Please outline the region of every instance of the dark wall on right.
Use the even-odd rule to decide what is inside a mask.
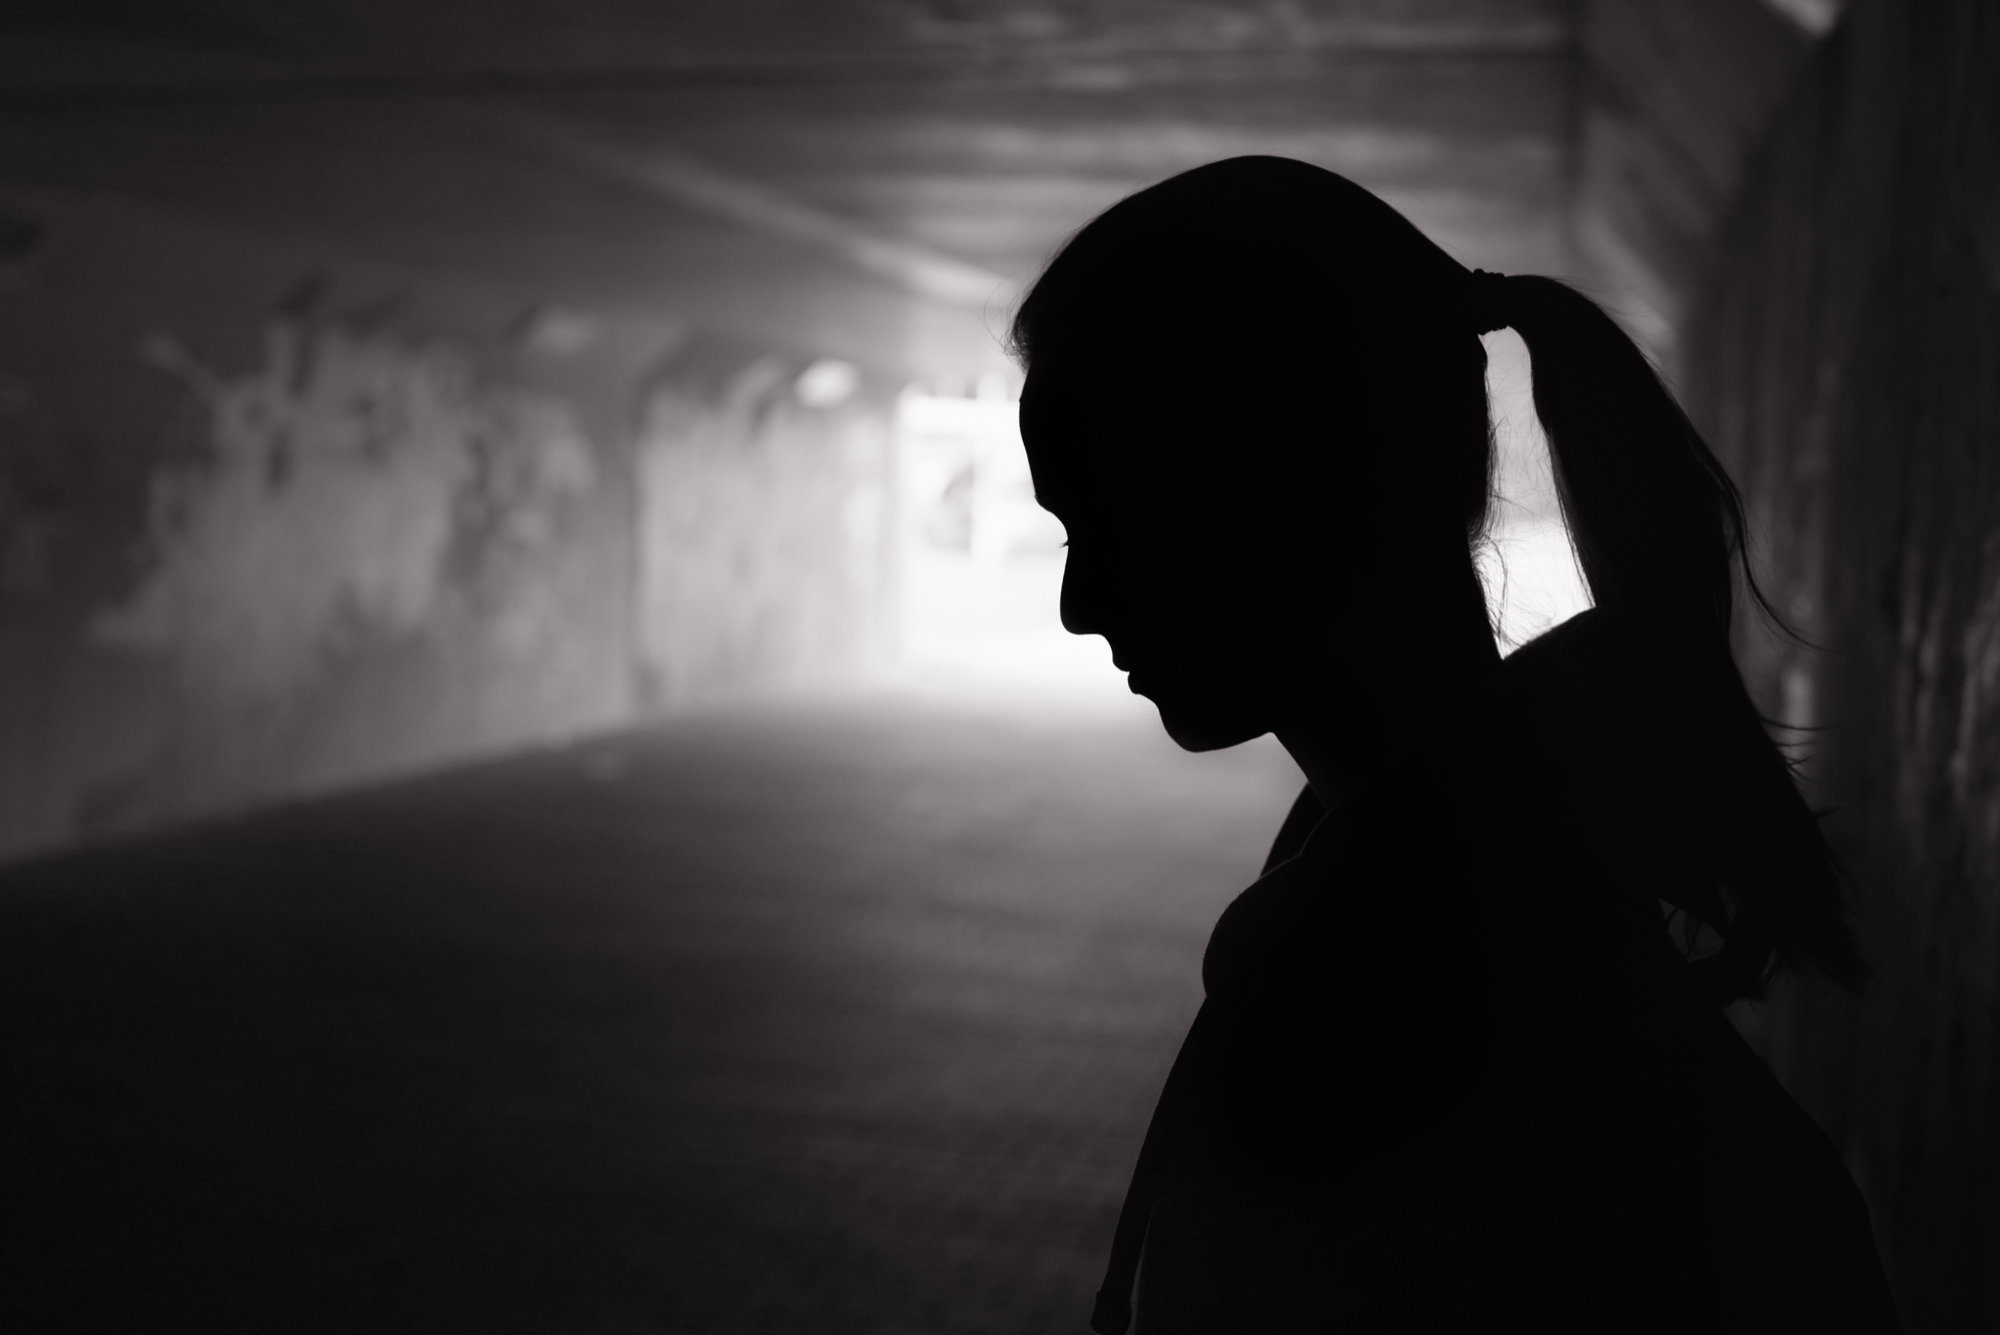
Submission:
[[[1683,342],[1689,395],[1747,494],[1772,591],[1815,650],[1745,626],[1744,661],[1769,712],[1796,728],[1812,793],[1854,875],[1859,920],[1879,976],[1861,999],[1792,993],[1752,1020],[1779,1075],[1840,1143],[1868,1195],[1908,1329],[1942,1334],[2000,1329],[2000,861],[2000,7],[1987,0],[1858,0],[1791,90],[1720,238]]]

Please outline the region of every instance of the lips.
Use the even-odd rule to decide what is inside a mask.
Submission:
[[[1146,679],[1145,675],[1128,666],[1119,654],[1114,652],[1112,660],[1114,668],[1126,674],[1128,681],[1128,689],[1134,694],[1145,694],[1144,683]]]

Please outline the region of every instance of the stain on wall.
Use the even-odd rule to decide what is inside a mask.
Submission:
[[[1696,309],[1689,346],[1695,400],[1752,507],[1773,592],[1818,651],[1745,626],[1744,659],[1766,710],[1799,729],[1814,795],[1854,873],[1863,937],[1880,976],[1864,998],[1793,995],[1752,1021],[1776,1070],[1841,1144],[1869,1199],[1908,1329],[1922,1334],[2000,1329],[2000,262],[2000,10],[1984,0],[1863,0],[1850,9],[1778,119],[1716,253],[1716,274]]]
[[[401,272],[317,246],[115,201],[36,196],[0,201],[34,225],[34,244],[0,257],[0,855],[281,799],[628,724],[649,710],[845,668],[880,635],[890,592],[881,389],[848,368],[848,384],[801,354],[695,334],[669,314],[577,311],[492,282]]]

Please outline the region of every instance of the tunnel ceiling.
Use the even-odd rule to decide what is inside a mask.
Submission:
[[[1024,279],[1070,229],[1131,188],[1202,161],[1242,152],[1280,152],[1332,166],[1385,193],[1466,260],[1504,268],[1557,265],[1575,80],[1573,6],[1564,0],[1323,0],[1319,3],[982,3],[977,0],[496,0],[478,6],[398,0],[274,5],[265,0],[133,4],[69,2],[10,6],[0,25],[0,170],[15,185],[136,197],[335,241],[389,260],[495,273],[591,301],[712,303],[752,271],[772,289],[969,306]]]

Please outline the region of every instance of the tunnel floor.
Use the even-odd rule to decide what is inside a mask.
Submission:
[[[10,1323],[23,1330],[706,1332],[1081,1332],[1150,1101],[1199,998],[1198,957],[1216,912],[1253,874],[1298,780],[1269,742],[1204,758],[1180,755],[1142,712],[1048,716],[881,698],[702,715],[635,733],[0,869],[0,1010],[9,1086],[0,1128]]]

